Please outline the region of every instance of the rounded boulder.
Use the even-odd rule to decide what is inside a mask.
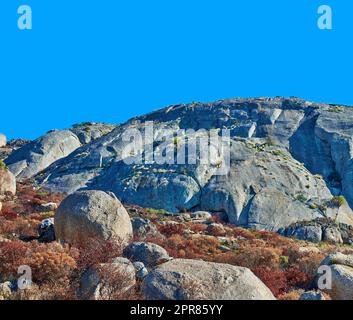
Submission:
[[[55,233],[58,240],[70,243],[81,242],[96,238],[105,240],[114,239],[118,240],[125,244],[131,239],[133,233],[130,218],[126,210],[117,198],[110,195],[102,191],[90,190],[92,191],[80,191],[72,194],[65,198],[59,207],[55,215]]]
[[[151,300],[253,300],[276,300],[271,292],[260,279],[255,276],[249,269],[226,264],[207,262],[200,260],[175,259],[161,265],[156,268],[145,277],[142,286],[142,291],[146,299]]]

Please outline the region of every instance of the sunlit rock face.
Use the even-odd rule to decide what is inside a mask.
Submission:
[[[229,222],[237,225],[276,231],[299,221],[308,221],[325,217],[348,224],[353,224],[353,168],[352,159],[353,109],[349,107],[315,103],[293,98],[258,98],[254,99],[232,99],[206,103],[195,103],[168,107],[133,119],[114,128],[108,133],[92,139],[72,130],[68,135],[73,134],[76,138],[68,138],[67,151],[52,161],[45,161],[35,170],[30,170],[37,161],[28,156],[25,160],[17,154],[36,152],[36,144],[28,144],[6,160],[11,170],[20,177],[34,177],[42,186],[51,190],[70,193],[83,189],[97,189],[114,192],[122,202],[169,211],[176,214],[181,212],[202,210],[214,213],[226,212]],[[202,151],[199,147],[191,160],[187,152],[191,146],[187,142],[202,138],[209,139],[215,131],[218,138],[229,147],[228,152],[210,152],[209,163],[201,163]],[[184,148],[187,154],[185,164],[178,164],[176,160],[162,164],[158,159],[162,158],[168,145],[175,148],[175,155]],[[141,133],[144,141],[132,154],[128,147],[130,142],[123,138],[130,129]],[[195,132],[182,134],[180,139],[172,135],[178,131],[191,129]],[[342,194],[348,203],[338,204],[332,200]],[[146,123],[153,122],[153,134],[146,134]],[[141,154],[141,163],[126,161]],[[219,175],[220,168],[226,162],[228,170]],[[166,130],[171,131],[169,139],[164,139]],[[224,139],[222,130],[228,130],[229,136]]]

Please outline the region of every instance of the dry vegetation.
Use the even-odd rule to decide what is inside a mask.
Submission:
[[[277,298],[284,300],[296,300],[304,290],[309,288],[320,263],[327,254],[337,251],[337,246],[322,243],[314,245],[310,243],[282,237],[275,233],[244,229],[228,225],[218,225],[210,227],[206,224],[187,222],[136,207],[127,207],[131,214],[150,218],[162,236],[142,240],[155,243],[165,248],[172,257],[179,258],[200,259],[250,268],[270,289]],[[0,268],[1,282],[17,279],[17,268],[21,265],[29,265],[33,271],[34,289],[19,291],[13,295],[12,299],[77,299],[78,279],[87,268],[102,263],[110,262],[113,258],[121,256],[122,248],[114,241],[103,242],[95,239],[84,244],[78,244],[73,247],[63,246],[56,242],[48,243],[39,243],[36,239],[38,222],[54,213],[41,213],[37,211],[38,205],[49,202],[60,203],[64,195],[47,193],[40,190],[34,190],[30,184],[19,184],[16,198],[7,197],[3,203],[3,208],[0,214]],[[119,288],[124,285],[123,275],[114,274],[108,270],[101,270],[102,281],[111,289],[108,293],[108,299],[141,299],[139,291],[140,283],[121,295]],[[345,252],[352,251],[351,247],[341,246],[340,251]]]

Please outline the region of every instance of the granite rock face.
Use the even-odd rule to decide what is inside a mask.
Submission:
[[[21,148],[13,152],[5,161],[10,170],[19,180],[22,179],[32,177],[41,171],[45,169],[51,164],[57,160],[66,156],[76,149],[81,146],[81,145],[77,137],[69,130],[65,130],[61,131],[53,131],[33,141]]]
[[[67,156],[82,145],[86,144],[110,132],[115,126],[102,124],[90,123],[85,123],[87,124],[76,125],[70,130],[53,130],[41,137],[25,145],[21,148],[14,151],[6,158],[5,162],[18,179],[23,179],[32,177],[48,167],[56,161]]]
[[[122,202],[178,213],[185,211],[203,211],[226,214],[229,222],[237,225],[275,231],[300,221],[310,221],[320,218],[330,218],[339,223],[353,224],[353,163],[352,159],[353,109],[348,107],[308,102],[294,98],[258,98],[254,99],[231,99],[208,103],[197,103],[173,106],[135,118],[114,128],[111,132],[94,139],[72,131],[78,144],[88,143],[78,148],[70,146],[70,154],[60,155],[53,164],[48,160],[41,167],[42,172],[27,169],[30,165],[17,155],[25,151],[19,149],[6,160],[12,170],[19,176],[33,176],[42,186],[51,190],[70,193],[84,189],[97,189],[114,192]],[[169,149],[189,151],[197,143],[186,144],[185,136],[191,141],[213,137],[210,132],[216,132],[216,139],[209,143],[210,154],[208,163],[200,163],[203,153],[198,147],[193,158],[186,156],[186,164],[175,164],[170,153],[164,164],[160,161]],[[141,132],[145,148],[137,143],[133,151],[128,148],[132,141],[125,138],[128,130]],[[219,142],[223,129],[229,129],[229,136],[222,140],[221,145],[229,146],[229,155],[222,150],[216,148],[213,142]],[[329,205],[332,198],[342,194],[348,202],[338,206]],[[181,135],[182,139],[173,136],[173,132],[189,129],[195,130]],[[149,136],[146,122],[153,121],[153,134]],[[333,231],[322,236],[330,239],[337,236]],[[36,147],[33,143],[23,147],[30,152]],[[218,173],[228,162],[230,167],[222,174]],[[133,159],[139,159],[140,155],[143,159],[142,163],[131,163]],[[169,136],[164,133],[169,130]]]

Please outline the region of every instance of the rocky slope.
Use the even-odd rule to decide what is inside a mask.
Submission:
[[[4,205],[0,212],[0,300],[6,299],[86,299],[105,300],[128,299],[183,299],[272,300],[276,298],[284,300],[298,300],[352,299],[352,245],[333,244],[329,242],[314,243],[284,237],[273,232],[239,228],[233,225],[218,222],[219,216],[203,211],[175,215],[163,211],[126,205],[124,208],[114,194],[100,191],[80,191],[66,197],[33,187],[31,180],[24,183],[17,183],[17,194],[0,192]],[[17,285],[17,272],[20,265],[30,266],[33,278],[32,286],[26,290],[20,290]],[[332,269],[332,290],[327,288],[318,290],[320,280],[318,272],[319,265],[325,265]],[[341,228],[341,233],[350,231],[328,221],[319,220],[305,225],[326,228]],[[297,228],[297,224],[290,226],[293,230]]]
[[[206,210],[213,213],[225,213],[229,222],[240,226],[277,231],[299,222],[326,218],[349,225],[353,224],[353,185],[352,154],[353,110],[349,107],[314,103],[292,98],[260,98],[256,99],[231,99],[208,103],[196,103],[172,106],[134,119],[98,134],[92,134],[92,126],[50,133],[12,153],[5,161],[11,171],[20,179],[34,177],[41,186],[50,190],[70,193],[83,189],[96,189],[113,192],[122,202],[177,213],[188,211]],[[165,129],[176,131],[180,129],[230,130],[230,171],[225,175],[217,175],[217,170],[227,161],[225,153],[218,154],[207,164],[196,163],[183,165],[150,163],[126,164],[126,159],[133,157],[126,150],[127,142],[122,138],[127,129],[137,129],[144,133],[146,121],[154,121],[154,138],[143,142],[154,147],[155,155],[162,155],[166,145],[181,149],[185,143],[170,139],[166,144],[162,137]],[[150,154],[141,147],[138,151],[147,159]],[[205,138],[210,134],[206,131],[198,134]],[[189,139],[196,138],[198,133],[188,134]],[[197,160],[202,156],[198,150]]]

